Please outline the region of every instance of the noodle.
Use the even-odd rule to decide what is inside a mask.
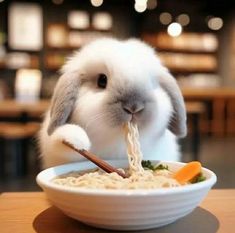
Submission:
[[[143,166],[142,168],[141,162],[143,157],[142,153],[140,149],[139,136],[138,127],[137,129],[137,124],[128,122],[128,123],[124,125],[125,139],[126,139],[127,147],[127,152],[129,163],[130,173],[133,174],[138,172],[139,173],[143,173],[144,171]]]
[[[87,188],[92,189],[96,188],[101,189],[149,189],[181,186],[176,180],[172,178],[172,172],[165,170],[158,170],[154,171],[150,170],[145,170],[142,166],[141,162],[143,157],[140,147],[139,138],[139,134],[137,124],[129,122],[124,125],[125,140],[127,144],[127,153],[129,164],[129,169],[124,171],[131,175],[127,179],[120,176],[116,173],[107,173],[101,170],[89,171],[83,174],[80,172],[71,172],[62,176],[57,177],[52,181],[56,184],[73,187]]]

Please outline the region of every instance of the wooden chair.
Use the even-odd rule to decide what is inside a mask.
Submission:
[[[28,163],[28,147],[31,139],[35,136],[39,129],[40,125],[39,123],[28,123],[24,124],[20,123],[9,123],[1,122],[0,125],[0,171],[1,175],[6,174],[6,159],[10,160],[11,168],[10,172],[16,175],[23,175],[27,173]]]
[[[201,140],[200,135],[200,116],[204,113],[206,108],[205,107],[204,103],[200,102],[193,101],[189,101],[185,103],[186,105],[186,107],[187,115],[191,117],[192,125],[191,123],[192,128],[191,130],[192,140],[191,149],[192,147],[193,160],[199,160],[200,144]]]

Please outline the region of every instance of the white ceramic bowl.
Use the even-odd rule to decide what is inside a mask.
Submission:
[[[50,201],[67,215],[73,218],[90,225],[101,228],[119,230],[140,230],[153,228],[163,226],[173,222],[183,217],[193,211],[205,197],[216,181],[216,175],[211,171],[205,168],[201,169],[207,179],[202,182],[185,186],[172,188],[164,188],[152,190],[113,190],[83,189],[60,186],[51,182],[52,179],[59,175],[73,171],[81,171],[97,167],[90,162],[80,162],[78,163],[68,164],[47,169],[39,173],[37,177],[37,182],[45,192]],[[184,163],[174,162],[160,162],[168,165],[170,170],[175,171],[184,165]],[[127,161],[106,161],[116,167],[127,167]]]

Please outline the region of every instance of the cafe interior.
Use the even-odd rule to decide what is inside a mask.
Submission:
[[[42,169],[38,139],[38,135],[45,113],[49,107],[54,88],[60,76],[60,70],[69,56],[91,41],[105,37],[113,37],[122,40],[133,38],[139,39],[153,47],[161,61],[169,70],[176,80],[182,92],[186,107],[188,132],[186,137],[178,140],[182,151],[182,162],[197,160],[204,166],[214,171],[218,178],[215,188],[235,188],[235,159],[234,155],[235,135],[235,2],[227,0],[206,0],[202,1],[194,0],[98,0],[46,0],[42,1],[0,0],[0,192],[23,191],[39,191],[40,187],[36,184],[35,177]]]

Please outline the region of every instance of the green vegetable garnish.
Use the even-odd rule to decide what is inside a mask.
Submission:
[[[198,183],[206,180],[206,177],[201,173],[198,174],[198,175],[191,180],[190,179],[190,183]]]
[[[155,167],[155,170],[165,170],[163,169],[168,170],[169,170],[168,165],[159,164],[159,165]]]
[[[147,169],[154,170],[154,166],[152,164],[150,160],[142,160],[142,167]]]
[[[158,170],[164,170],[164,169],[168,170],[168,166],[166,165],[161,164],[154,166],[151,162],[150,160],[143,160],[142,163],[143,168],[155,171]]]

